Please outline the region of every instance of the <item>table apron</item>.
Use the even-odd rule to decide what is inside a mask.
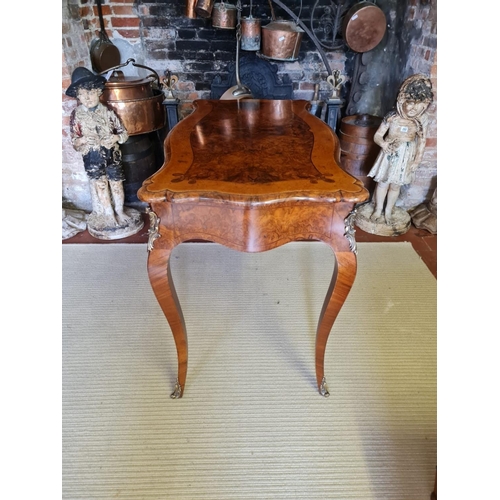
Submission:
[[[291,201],[250,206],[239,206],[222,203],[205,203],[199,201],[195,203],[169,203],[153,204],[152,208],[160,218],[160,237],[158,246],[170,248],[184,241],[199,239],[219,243],[239,251],[248,252],[258,252],[275,248],[292,241],[303,240],[319,240],[329,244],[337,251],[350,251],[349,242],[346,237],[345,219],[353,208],[354,203],[330,202]]]

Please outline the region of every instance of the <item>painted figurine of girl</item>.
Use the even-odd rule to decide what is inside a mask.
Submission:
[[[433,99],[431,80],[423,74],[416,74],[406,79],[401,86],[397,97],[396,110],[386,115],[374,136],[374,142],[380,146],[381,150],[373,166],[368,174],[378,183],[374,195],[374,209],[370,219],[375,222],[391,223],[395,204],[399,196],[402,185],[410,184],[415,179],[415,172],[422,159],[425,147],[428,123],[428,116],[426,112]]]
[[[71,139],[74,149],[82,154],[84,166],[89,180],[92,205],[92,211],[87,220],[88,232],[99,239],[119,239],[136,233],[144,226],[139,212],[124,206],[124,190],[123,185],[124,177],[121,152],[118,146],[128,140],[128,134],[121,121],[114,111],[99,101],[106,82],[104,77],[93,73],[84,67],[77,67],[72,74],[72,82],[66,91],[66,95],[77,98],[79,104],[73,111],[70,118],[70,129]]]

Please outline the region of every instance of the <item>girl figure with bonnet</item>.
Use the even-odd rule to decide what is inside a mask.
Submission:
[[[100,98],[106,82],[104,77],[93,73],[84,67],[78,67],[73,72],[70,85],[65,94],[78,99],[78,105],[73,111],[70,118],[70,131],[72,144],[75,150],[82,153],[85,170],[89,179],[92,204],[92,212],[88,218],[88,230],[93,236],[103,239],[117,239],[136,233],[144,226],[139,211],[124,207],[123,171],[121,153],[119,146],[128,139],[128,134],[119,118],[114,111],[101,103]]]
[[[406,79],[401,86],[397,97],[396,110],[386,115],[374,136],[374,142],[380,146],[381,150],[373,166],[368,174],[378,183],[374,195],[374,209],[369,220],[391,224],[395,204],[399,196],[402,185],[410,184],[415,179],[415,172],[422,159],[425,147],[428,123],[428,116],[426,112],[433,99],[431,80],[423,74],[416,74]],[[384,210],[384,218],[381,217]]]

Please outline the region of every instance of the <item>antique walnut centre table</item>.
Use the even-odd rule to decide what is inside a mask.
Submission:
[[[161,169],[144,181],[138,193],[138,198],[149,205],[148,273],[152,288],[171,328],[177,350],[178,376],[172,398],[182,397],[186,380],[188,355],[185,323],[172,278],[169,261],[174,247],[187,240],[203,240],[217,243],[242,252],[259,252],[269,250],[293,241],[314,240],[324,242],[332,248],[336,259],[335,269],[318,322],[315,351],[317,384],[321,395],[328,396],[324,372],[324,356],[329,333],[354,281],[357,267],[353,222],[356,204],[366,201],[370,195],[361,182],[340,168],[340,151],[337,136],[327,124],[307,111],[309,104],[306,100],[198,100],[194,102],[195,110],[172,129],[165,140],[165,161]]]

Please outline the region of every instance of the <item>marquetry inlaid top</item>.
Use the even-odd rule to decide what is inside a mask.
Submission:
[[[361,182],[342,170],[337,163],[339,156],[339,144],[336,135],[326,123],[308,112],[308,102],[304,100],[265,100],[246,99],[242,100],[196,100],[194,112],[175,126],[165,140],[165,163],[159,171],[145,181],[139,192],[139,198],[146,202],[155,202],[164,200],[183,201],[208,198],[221,200],[262,202],[286,198],[302,198],[327,200],[337,202],[343,201],[359,203],[368,199],[368,193]]]

